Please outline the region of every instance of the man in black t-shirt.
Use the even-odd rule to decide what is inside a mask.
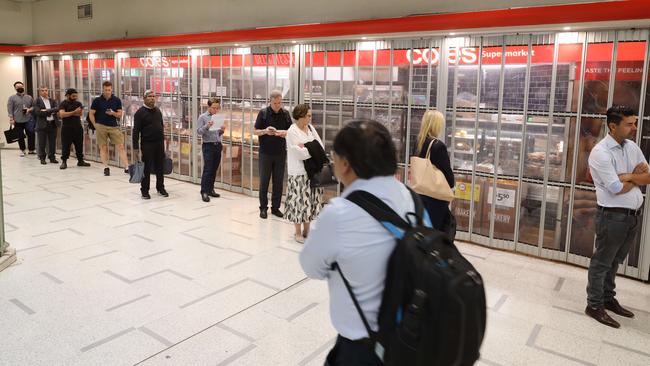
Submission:
[[[67,160],[70,155],[70,147],[73,143],[77,157],[77,166],[89,168],[90,164],[84,161],[83,148],[83,128],[81,122],[81,117],[83,114],[83,105],[77,100],[78,96],[77,91],[71,88],[66,90],[66,99],[59,104],[59,115],[62,120],[61,136],[62,148],[62,162],[60,169],[67,169]]]
[[[259,192],[260,206],[260,217],[266,220],[268,207],[268,189],[271,176],[273,180],[272,203],[272,214],[278,217],[282,218],[283,214],[280,210],[281,199],[283,191],[283,184],[286,161],[286,142],[285,138],[288,130],[292,123],[291,117],[287,111],[283,109],[282,102],[282,92],[277,90],[273,90],[270,96],[270,105],[260,111],[257,117],[255,125],[255,135],[259,136],[259,164],[260,186]]]

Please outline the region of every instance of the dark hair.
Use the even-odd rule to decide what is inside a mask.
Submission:
[[[305,117],[310,109],[309,105],[307,104],[300,104],[295,107],[294,108],[292,112],[292,117],[296,120]]]
[[[387,176],[394,175],[397,169],[397,155],[396,148],[389,131],[380,123],[376,121],[367,119],[357,119],[349,122],[339,131],[334,140],[333,147],[334,151],[337,155],[346,159],[350,164],[352,168],[359,178],[366,179],[378,176]]]
[[[108,87],[108,86],[112,87],[114,85],[109,81],[105,81],[102,83],[102,87]]]
[[[636,112],[630,107],[622,105],[614,105],[608,109],[606,113],[607,117],[607,123],[608,127],[612,123],[618,126],[625,117],[636,116]]]
[[[212,106],[212,104],[217,104],[221,105],[221,100],[218,98],[216,98],[212,97],[214,98],[209,98],[207,104],[208,106]]]
[[[20,81],[17,81],[13,84],[14,88],[15,88],[17,84],[22,84],[24,87],[24,83]]]

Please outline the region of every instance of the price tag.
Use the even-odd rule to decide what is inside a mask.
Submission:
[[[513,208],[515,207],[516,191],[511,189],[501,188],[497,187],[496,202],[498,206]],[[488,204],[492,204],[493,196],[493,188],[489,186],[488,197]]]

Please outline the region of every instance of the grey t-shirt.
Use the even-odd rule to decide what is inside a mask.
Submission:
[[[31,114],[26,114],[23,112],[23,108],[32,108],[34,103],[33,99],[30,95],[24,94],[21,95],[17,94],[13,94],[9,99],[7,105],[8,117],[13,118],[16,123],[24,123],[29,121],[31,117]]]

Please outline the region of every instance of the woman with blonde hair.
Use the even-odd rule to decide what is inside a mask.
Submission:
[[[420,158],[425,158],[430,148],[430,160],[433,165],[443,173],[450,187],[453,188],[455,184],[454,177],[447,148],[443,141],[438,138],[444,133],[445,117],[441,112],[436,110],[427,110],[422,119],[420,131],[417,138],[416,152]],[[449,209],[449,202],[435,199],[427,196],[421,195],[423,203],[428,212],[432,222],[433,227],[442,231],[449,232],[449,227],[451,220],[451,213]]]

